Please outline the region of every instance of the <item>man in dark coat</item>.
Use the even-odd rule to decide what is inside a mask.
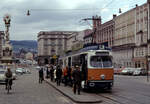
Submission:
[[[54,69],[53,65],[51,65],[50,74],[51,81],[53,81],[54,77]]]
[[[44,74],[43,69],[42,67],[39,71],[39,83],[43,83],[42,82],[44,79]]]
[[[61,78],[62,74],[62,70],[58,64],[56,71],[56,77],[57,85],[60,86]]]
[[[72,73],[73,81],[74,82],[73,89],[75,95],[76,93],[76,89],[78,89],[78,94],[80,94],[81,82],[81,76],[80,67],[76,65],[75,69]]]

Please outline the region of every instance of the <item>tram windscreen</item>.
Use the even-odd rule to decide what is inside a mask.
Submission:
[[[99,68],[106,67],[112,67],[112,61],[110,56],[92,56],[90,59],[90,63],[92,67],[101,67]]]

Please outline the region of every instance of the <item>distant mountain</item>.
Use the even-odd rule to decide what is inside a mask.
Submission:
[[[11,40],[10,42],[13,47],[13,51],[16,53],[17,53],[22,49],[23,49],[28,52],[29,51],[33,52],[37,52],[37,41],[33,40],[20,40],[22,41],[15,40]]]

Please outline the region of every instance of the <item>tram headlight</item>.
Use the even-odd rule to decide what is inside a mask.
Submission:
[[[99,76],[101,77],[100,78],[103,80],[105,79],[105,75],[103,74]]]

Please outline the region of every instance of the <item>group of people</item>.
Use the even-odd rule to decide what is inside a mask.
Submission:
[[[46,67],[46,72],[46,78],[50,78],[51,81],[53,81],[57,82],[57,85],[60,86],[62,74],[62,70],[58,64],[58,66],[52,65],[48,66],[50,67]],[[45,69],[43,68],[42,67],[39,71],[39,83],[43,83],[42,82],[44,79],[44,72],[43,72]]]
[[[80,68],[77,64],[74,68],[65,67],[67,68],[63,69],[58,65],[57,66],[55,65],[51,65],[48,67],[45,68],[47,69],[41,68],[39,71],[39,83],[43,83],[42,82],[44,79],[44,72],[42,71],[46,70],[46,78],[51,78],[49,79],[53,82],[55,81],[58,87],[59,86],[60,86],[61,81],[62,83],[62,75],[64,80],[64,85],[67,86],[69,82],[73,87],[73,91],[75,95],[76,94],[76,90],[78,90],[78,94],[80,94],[81,84],[81,75]]]

